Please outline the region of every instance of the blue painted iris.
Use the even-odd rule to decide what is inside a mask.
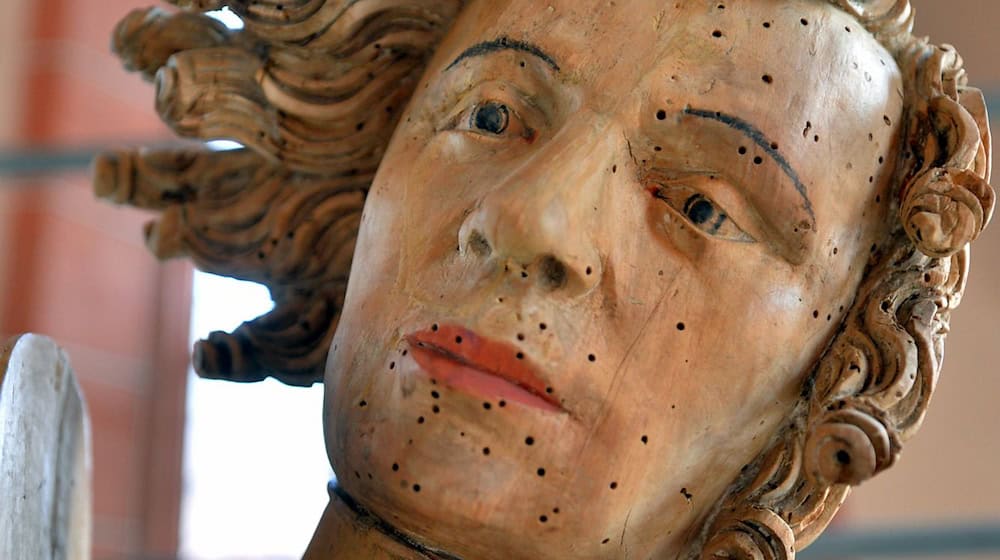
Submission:
[[[490,101],[476,107],[471,116],[470,121],[470,128],[491,134],[498,135],[506,131],[509,125],[510,116],[510,112],[506,105],[499,103]]]

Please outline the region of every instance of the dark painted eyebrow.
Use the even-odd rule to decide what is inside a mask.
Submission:
[[[507,50],[522,52],[535,56],[540,59],[557,72],[560,72],[560,67],[553,58],[536,45],[522,41],[517,40],[502,36],[496,39],[479,43],[470,47],[463,52],[450,64],[444,70],[448,71],[464,60],[478,56],[483,56],[497,52]]]
[[[737,117],[716,111],[711,111],[686,107],[684,113],[690,115],[719,122],[741,133],[751,140],[768,154],[789,178],[794,184],[804,203],[804,207],[811,219],[813,228],[815,230],[816,220],[812,204],[805,186],[791,165],[777,149],[773,148],[771,143],[761,130],[744,120]]]

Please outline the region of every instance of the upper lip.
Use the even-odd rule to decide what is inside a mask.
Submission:
[[[562,411],[561,402],[554,396],[554,390],[543,381],[543,377],[530,363],[523,351],[507,343],[498,341],[482,336],[467,328],[455,325],[444,324],[406,335],[406,339],[411,345],[434,352],[461,365],[498,377],[534,395]]]

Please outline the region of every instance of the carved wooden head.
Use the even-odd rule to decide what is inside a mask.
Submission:
[[[277,301],[275,312],[199,345],[195,363],[205,375],[251,381],[269,375],[300,385],[316,381],[325,361],[327,449],[343,488],[363,506],[430,547],[473,558],[539,557],[790,558],[823,530],[851,488],[890,466],[923,417],[939,371],[948,321],[964,290],[969,248],[993,213],[988,132],[982,95],[968,87],[958,54],[910,36],[913,14],[907,1],[806,0],[601,2],[594,0],[302,2],[225,2],[245,19],[246,29],[234,33],[195,13],[134,12],[119,27],[115,44],[130,66],[156,79],[158,111],[183,135],[236,138],[249,148],[233,152],[119,154],[97,161],[97,188],[106,197],[165,210],[146,234],[158,256],[188,255],[206,269],[266,283]]]

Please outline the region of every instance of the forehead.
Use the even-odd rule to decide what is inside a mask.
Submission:
[[[605,0],[481,0],[470,3],[443,50],[452,56],[474,42],[504,36],[538,45],[557,60],[563,82],[587,89],[589,107],[612,112],[620,104],[651,98],[665,104],[723,98],[728,106],[752,111],[766,119],[810,114],[815,125],[825,113],[838,113],[839,120],[850,127],[855,124],[843,112],[848,104],[861,120],[871,116],[863,111],[870,108],[880,121],[888,100],[902,95],[894,60],[857,21],[825,0],[633,0],[616,2]],[[782,102],[760,104],[760,96]]]
[[[855,215],[860,198],[843,196],[844,184],[868,194],[890,160],[902,107],[901,80],[893,59],[857,21],[825,0],[636,0],[613,2],[605,0],[480,0],[471,3],[442,48],[434,74],[474,43],[504,37],[538,47],[559,66],[552,79],[559,87],[575,92],[578,105],[649,133],[653,143],[674,133],[687,139],[688,148],[709,145],[727,150],[758,147],[772,165],[748,168],[753,184],[762,178],[790,184],[785,188],[748,189],[746,195],[760,205],[776,205],[795,216],[786,221],[796,226],[809,222],[819,228],[830,214]],[[533,54],[512,49],[479,56],[462,63],[500,78]],[[691,158],[710,158],[712,154],[696,153]],[[654,115],[669,116],[647,124]],[[812,216],[810,205],[821,208]]]
[[[772,57],[787,64],[794,61],[776,58],[790,55],[800,60],[829,58],[843,52],[825,53],[819,47],[840,51],[862,46],[879,50],[876,42],[854,19],[825,0],[637,0],[621,1],[597,0],[554,0],[543,2],[528,0],[475,0],[470,2],[458,27],[475,32],[516,32],[523,38],[546,38],[566,46],[564,59],[570,68],[596,67],[615,72],[644,71],[659,61],[682,59],[693,65],[709,65],[717,71],[734,70],[712,51],[703,47],[715,43],[725,55],[740,55],[732,47],[753,51],[756,59],[763,61]]]

